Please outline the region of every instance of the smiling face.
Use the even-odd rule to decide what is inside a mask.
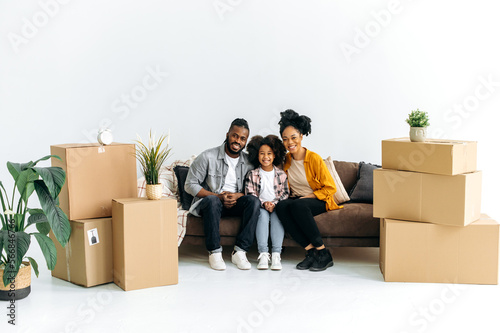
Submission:
[[[244,148],[246,144],[248,138],[249,132],[246,128],[236,125],[231,127],[230,131],[227,133],[226,138],[225,152],[231,157],[234,158],[238,157],[240,153]]]
[[[266,171],[271,171],[273,168],[273,162],[275,158],[275,155],[270,146],[266,145],[262,145],[259,149],[258,159],[260,164],[261,168]]]
[[[303,136],[296,128],[292,126],[288,126],[283,130],[282,135],[281,133],[283,143],[285,147],[292,155],[300,152],[302,148],[301,144]]]

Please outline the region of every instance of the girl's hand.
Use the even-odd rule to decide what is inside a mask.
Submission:
[[[264,208],[270,213],[272,213],[274,210],[275,205],[271,202],[267,201],[268,202],[264,202]]]

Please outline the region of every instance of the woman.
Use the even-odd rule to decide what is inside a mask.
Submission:
[[[324,245],[314,217],[327,211],[341,208],[335,202],[333,197],[336,190],[335,184],[322,158],[317,154],[302,146],[302,137],[311,133],[311,119],[292,110],[281,111],[280,132],[283,143],[288,151],[283,169],[287,173],[291,192],[290,198],[279,202],[275,209],[285,229],[292,237],[300,245],[306,250],[306,258],[295,267],[301,270],[321,271],[334,265],[330,251]]]

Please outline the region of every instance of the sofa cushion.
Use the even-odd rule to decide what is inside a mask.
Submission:
[[[357,176],[359,167],[359,164],[354,162],[350,162],[338,161],[334,160],[333,162],[337,172],[347,193],[351,191],[357,180]]]
[[[359,163],[358,179],[356,183],[353,188],[349,194],[352,202],[356,202],[373,203],[373,170],[381,167],[381,166],[363,162]]]
[[[380,219],[377,218],[373,218],[373,205],[365,203],[346,203],[342,209],[334,210],[315,216],[316,221],[322,237],[379,237],[379,229]]]
[[[183,210],[189,210],[191,204],[193,199],[193,196],[186,192],[184,188],[184,186],[187,176],[190,167],[178,165],[174,167],[174,172],[177,178],[178,189],[180,202]]]
[[[333,179],[336,186],[337,190],[334,195],[334,200],[337,204],[341,204],[350,200],[350,199],[338,174],[336,170],[335,166],[331,157],[329,156],[328,158],[324,159],[324,161]]]

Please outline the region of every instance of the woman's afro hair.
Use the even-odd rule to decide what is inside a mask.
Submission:
[[[278,124],[280,125],[280,134],[282,135],[284,130],[289,126],[296,128],[300,133],[307,136],[311,133],[311,119],[304,115],[300,115],[293,110],[288,109],[280,113],[281,118]]]

